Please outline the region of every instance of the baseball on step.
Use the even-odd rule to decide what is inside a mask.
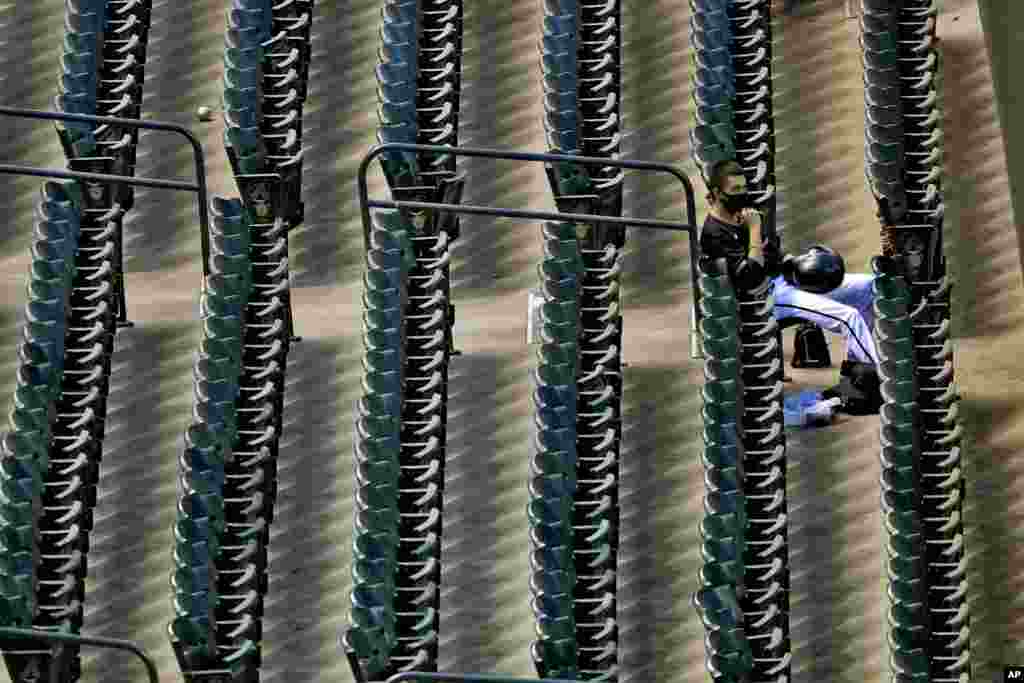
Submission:
[[[206,122],[212,121],[214,117],[212,108],[208,106],[200,106],[196,111],[196,116],[199,121]]]

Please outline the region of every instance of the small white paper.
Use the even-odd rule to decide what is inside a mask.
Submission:
[[[531,290],[528,294],[527,338],[527,345],[541,344],[541,329],[542,325],[541,312],[541,308],[544,302],[543,296],[539,291]]]

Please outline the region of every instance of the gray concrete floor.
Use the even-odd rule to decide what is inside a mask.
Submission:
[[[359,389],[361,236],[354,189],[355,164],[374,139],[378,1],[318,2],[311,91],[307,106],[306,225],[293,236],[296,323],[305,339],[290,356],[287,417],[264,643],[266,682],[345,682],[352,678],[335,638],[347,615],[351,521],[351,410]],[[958,375],[969,432],[968,536],[975,679],[994,681],[1005,663],[1024,663],[1024,594],[1021,577],[1024,462],[1014,458],[1024,444],[1024,335],[1020,264],[989,64],[974,0],[948,0],[939,23],[943,40],[949,259],[959,282],[955,295]],[[527,296],[540,254],[538,224],[472,218],[465,221],[454,274],[460,356],[453,364],[449,477],[446,494],[442,669],[533,675],[526,648],[534,633],[527,598],[526,466],[531,412],[527,372],[535,360],[524,343]],[[171,616],[169,573],[177,457],[191,409],[190,364],[198,339],[199,234],[191,196],[140,191],[126,246],[129,309],[138,327],[119,334],[103,478],[90,567],[87,628],[90,633],[135,639],[157,656],[164,682],[178,679],[164,629]],[[636,232],[630,239],[625,282],[626,427],[622,469],[623,547],[620,575],[621,661],[627,681],[705,681],[701,625],[688,604],[700,561],[696,541],[703,478],[698,457],[700,365],[688,357],[689,271],[683,239]],[[886,669],[876,418],[844,419],[832,428],[793,436],[789,463],[795,681],[881,681]],[[877,230],[862,170],[862,91],[855,22],[846,20],[842,0],[816,0],[777,23],[777,122],[781,215],[789,248],[820,240],[840,249],[852,269],[863,269],[878,246]],[[464,143],[537,150],[543,148],[537,42],[542,6],[533,0],[468,4]],[[689,165],[687,141],[690,112],[686,3],[675,0],[624,3],[626,156]],[[235,193],[217,124],[193,124],[192,111],[219,102],[224,1],[156,1],[146,88],[145,115],[200,126],[215,192]],[[48,108],[56,89],[62,2],[42,0],[0,6],[5,103]],[[13,349],[19,328],[37,179],[4,177],[0,211],[9,218],[0,229],[0,347]],[[541,167],[473,160],[466,202],[551,208]],[[48,125],[10,122],[0,144],[5,162],[62,165],[57,139]],[[639,176],[629,183],[627,209],[637,215],[679,216],[683,198],[667,181]],[[189,177],[190,157],[171,137],[144,134],[138,174]],[[142,681],[140,670],[117,654],[88,657],[86,681]],[[795,372],[795,388],[832,385],[834,371]],[[13,354],[0,361],[0,396],[9,396],[14,377]]]

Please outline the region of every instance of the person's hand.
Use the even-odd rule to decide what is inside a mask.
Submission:
[[[743,210],[742,214],[741,214],[746,224],[750,229],[752,233],[757,232],[759,235],[762,226],[760,213],[751,208],[748,208]]]

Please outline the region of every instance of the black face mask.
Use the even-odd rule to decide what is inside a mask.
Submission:
[[[720,202],[725,210],[731,214],[736,214],[750,205],[748,194],[745,192],[734,194],[728,194],[720,191],[719,198]]]

